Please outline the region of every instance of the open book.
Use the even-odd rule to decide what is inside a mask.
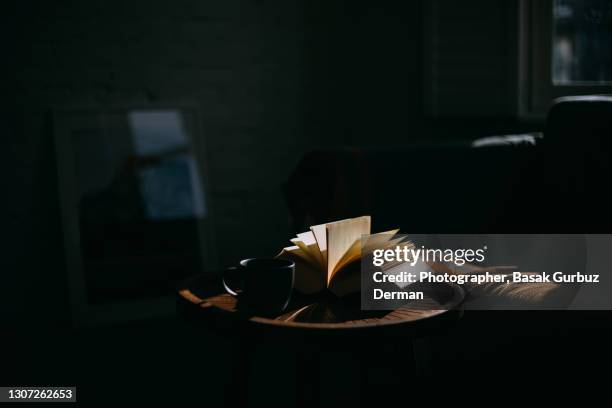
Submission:
[[[363,253],[367,253],[379,248],[386,248],[394,246],[401,242],[403,238],[396,238],[398,229],[369,236],[362,249],[362,235],[370,235],[371,223],[371,216],[363,216],[357,218],[349,219],[310,227],[310,231],[298,234],[291,242],[295,245],[283,249],[277,257],[291,260],[295,262],[296,266],[294,287],[303,294],[312,294],[328,289],[338,296],[343,296],[360,290],[360,261]]]

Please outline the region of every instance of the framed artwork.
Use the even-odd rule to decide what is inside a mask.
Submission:
[[[65,255],[73,321],[79,326],[162,316],[174,313],[174,290],[176,283],[188,276],[216,267],[205,150],[197,108],[189,105],[145,105],[141,106],[119,106],[107,109],[55,109],[54,122],[60,203],[64,236]]]

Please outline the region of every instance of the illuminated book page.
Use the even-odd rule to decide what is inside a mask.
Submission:
[[[295,238],[290,241],[302,250],[307,260],[312,266],[314,268],[321,270],[321,274],[325,270],[322,266],[320,261],[315,252],[314,247],[316,247],[318,253],[318,246],[316,246],[316,243],[309,246],[299,239]]]
[[[314,236],[316,241],[323,260],[324,269],[326,272],[328,263],[327,248],[327,239],[326,224],[321,224],[323,225],[311,226],[310,229]]]
[[[320,249],[314,234],[311,230],[307,232],[301,233],[297,235],[297,238],[304,243],[312,254],[317,260],[322,270],[326,270],[327,263]]]
[[[327,224],[326,226],[327,260],[327,284],[329,285],[337,266],[344,256],[348,252],[354,247],[355,242],[361,240],[362,235],[370,234],[371,224],[371,216],[365,216],[357,218],[344,220]]]
[[[316,293],[326,288],[326,280],[324,275],[319,268],[313,266],[305,252],[299,246],[291,246],[283,249],[277,257],[283,259],[293,260],[295,264],[294,287],[300,292],[307,295]]]
[[[365,253],[371,252],[375,249],[384,249],[393,247],[403,239],[404,237],[394,238],[399,230],[397,229],[381,233],[370,235],[368,238],[364,248],[362,248],[362,241],[361,237],[355,241],[349,249],[339,261],[332,274],[330,281],[334,280],[341,271],[350,264],[361,259],[362,255]]]

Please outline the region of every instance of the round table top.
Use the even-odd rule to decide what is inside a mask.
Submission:
[[[245,323],[251,326],[255,326],[286,330],[293,329],[306,329],[316,331],[340,331],[360,329],[392,328],[414,326],[420,322],[435,320],[434,318],[448,315],[450,311],[457,311],[464,299],[464,291],[457,285],[446,284],[433,286],[428,290],[424,290],[425,299],[418,301],[418,308],[407,304],[390,311],[360,311],[360,294],[339,299],[332,295],[312,296],[307,297],[295,292],[285,312],[276,316],[256,316],[241,306],[237,298],[225,292],[219,277],[208,275],[198,275],[182,282],[178,287],[178,301],[200,317],[227,323]]]

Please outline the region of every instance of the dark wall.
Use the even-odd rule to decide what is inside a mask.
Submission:
[[[319,135],[327,144],[370,144],[375,136],[378,144],[392,141],[399,136],[412,138],[411,127],[422,117],[421,52],[422,13],[421,2],[314,1],[307,2],[306,9],[308,65],[306,95],[308,120],[306,127],[310,133]]]
[[[32,315],[37,321],[53,324],[68,322],[61,223],[59,212],[51,110],[57,106],[91,106],[103,108],[114,104],[193,101],[201,108],[207,163],[211,174],[212,202],[220,266],[229,264],[246,255],[268,255],[285,245],[289,237],[288,214],[279,188],[304,152],[323,146],[342,145],[370,145],[385,146],[472,138],[493,133],[513,132],[524,128],[509,115],[461,118],[438,118],[429,116],[426,109],[428,69],[424,58],[426,29],[424,1],[399,2],[333,1],[180,0],[174,1],[17,1],[0,17],[6,52],[3,121],[3,221],[2,300],[1,319]],[[479,42],[472,51],[497,56],[496,44]],[[480,7],[478,2],[467,2],[465,7]]]
[[[12,308],[2,307],[2,318],[28,315],[52,324],[63,321],[66,316],[66,297],[51,110],[57,106],[106,108],[115,104],[184,101],[194,102],[200,107],[207,165],[211,175],[210,185],[218,247],[222,249],[218,262],[226,264],[245,254],[266,254],[285,244],[288,229],[287,216],[279,187],[305,147],[302,137],[300,98],[302,87],[302,22],[300,6],[294,2],[263,2],[243,0],[203,1],[110,1],[18,2],[2,18],[3,36],[11,48],[3,61],[8,62],[7,109],[3,109],[4,192],[3,228],[7,243],[4,247],[2,297]],[[265,234],[266,239],[252,239],[253,235]]]
[[[442,143],[446,141],[471,140],[480,137],[541,129],[541,124],[522,123],[517,119],[518,59],[518,0],[473,0],[462,2],[451,0],[430,0],[404,2],[382,1],[378,2],[337,0],[333,1],[310,1],[305,3],[306,40],[305,127],[308,135],[316,137],[326,145],[404,146],[411,143]]]

